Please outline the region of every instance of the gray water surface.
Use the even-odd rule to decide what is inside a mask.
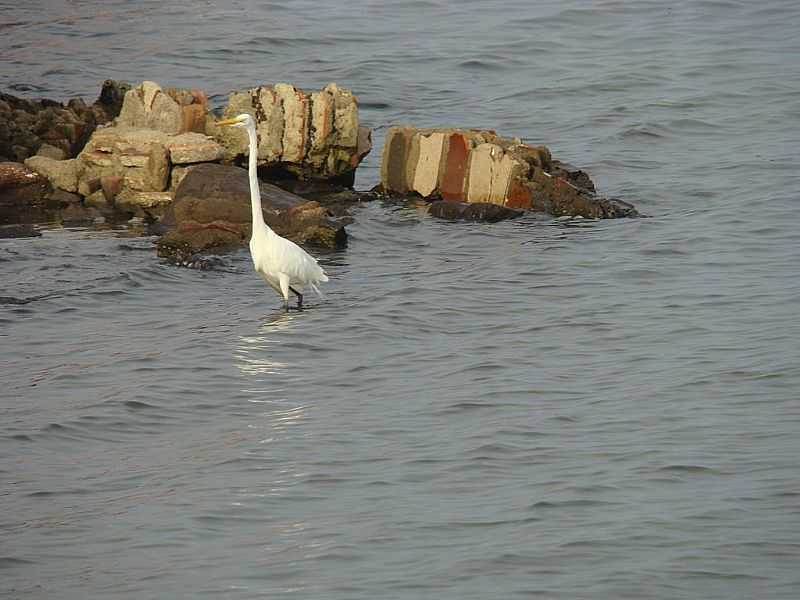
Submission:
[[[800,145],[800,10],[789,2],[512,2],[478,2],[35,2],[5,7],[0,18],[0,89],[17,95],[92,99],[107,77],[206,89],[220,105],[230,90],[281,80],[314,89],[333,81],[357,91],[363,120],[375,129],[376,148],[357,178],[361,189],[376,183],[383,134],[391,124],[483,126],[550,146],[555,156],[587,169],[602,192],[632,202],[650,218],[614,221],[556,221],[535,216],[492,225],[443,223],[409,207],[376,202],[355,209],[348,249],[318,255],[332,279],[305,311],[282,312],[280,299],[253,274],[246,249],[228,258],[226,267],[206,272],[174,268],[156,259],[151,240],[126,229],[91,230],[44,227],[41,238],[0,240],[0,594],[10,598],[563,598],[796,598],[800,592],[800,310],[797,149]]]

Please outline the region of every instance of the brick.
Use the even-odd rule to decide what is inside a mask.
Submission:
[[[437,190],[439,182],[445,137],[444,133],[432,133],[431,135],[419,135],[419,158],[416,166],[412,189],[424,197],[428,197]]]
[[[442,177],[441,192],[443,199],[451,201],[464,201],[465,176],[470,152],[470,144],[466,137],[459,133],[452,133],[447,142],[447,154],[444,172]]]

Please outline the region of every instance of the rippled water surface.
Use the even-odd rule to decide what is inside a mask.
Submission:
[[[0,240],[0,595],[12,598],[516,598],[797,598],[800,593],[800,304],[797,149],[800,145],[800,11],[790,2],[455,2],[83,2],[6,3],[0,15],[0,89],[17,95],[93,99],[107,77],[206,89],[220,105],[230,90],[283,79],[313,89],[333,80],[356,91],[379,150],[386,127],[395,124],[483,126],[549,146],[557,157],[588,169],[603,193],[633,202],[649,219],[597,222],[528,218],[491,225],[440,222],[412,208],[375,203],[356,209],[347,250],[319,255],[332,280],[304,312],[282,312],[279,299],[254,276],[245,249],[208,273],[175,268],[156,259],[151,240],[124,229],[86,230],[45,227],[41,238]],[[360,188],[377,182],[378,149],[358,174]]]

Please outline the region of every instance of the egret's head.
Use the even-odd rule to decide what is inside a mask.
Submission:
[[[255,122],[251,115],[244,113],[232,118],[217,122],[217,125],[222,126],[244,127],[255,126]]]

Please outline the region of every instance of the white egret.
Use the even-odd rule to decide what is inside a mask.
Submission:
[[[302,306],[303,292],[309,287],[321,296],[317,285],[328,280],[327,276],[314,258],[293,242],[278,235],[266,224],[263,217],[257,171],[257,137],[254,118],[248,114],[241,114],[236,117],[218,122],[218,125],[245,128],[249,137],[249,179],[252,215],[252,232],[249,246],[254,267],[268,285],[283,297],[285,310],[289,310],[289,291],[298,297],[298,308]]]

